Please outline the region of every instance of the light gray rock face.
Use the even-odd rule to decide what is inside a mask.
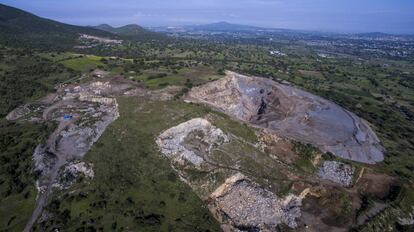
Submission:
[[[235,229],[239,229],[242,231],[277,231],[278,224],[285,224],[292,228],[297,227],[296,219],[301,216],[301,212],[300,208],[302,199],[294,195],[290,195],[284,198],[280,198],[271,192],[260,187],[255,183],[246,178],[242,174],[237,174],[231,177],[211,195],[213,201],[212,205],[218,213],[223,215]]]
[[[319,178],[330,180],[336,183],[340,184],[345,187],[350,187],[352,184],[353,175],[356,169],[349,165],[334,161],[325,161],[319,169],[318,174]]]
[[[188,162],[196,166],[200,165],[204,162],[203,156],[208,154],[213,147],[228,142],[228,138],[220,129],[215,127],[207,120],[200,118],[195,118],[171,128],[165,131],[157,138],[156,142],[160,148],[162,153],[174,162],[182,164]]]
[[[378,138],[366,121],[358,117],[354,114],[340,107],[332,102],[299,89],[264,78],[246,76],[231,72],[227,72],[227,77],[192,89],[186,97],[186,101],[207,104],[229,115],[257,126],[269,129],[281,136],[312,144],[318,147],[325,152],[330,152],[340,157],[364,163],[374,164],[383,160],[383,149]]]

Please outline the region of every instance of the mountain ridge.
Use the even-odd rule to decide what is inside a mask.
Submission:
[[[108,32],[133,40],[154,39],[166,39],[166,36],[159,33],[148,30],[141,26],[136,24],[129,24],[122,26],[118,27],[114,27],[108,24],[101,24],[97,26],[91,26],[91,28],[102,30]]]

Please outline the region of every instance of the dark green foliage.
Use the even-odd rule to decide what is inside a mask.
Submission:
[[[72,49],[77,43],[80,34],[84,34],[107,37],[116,37],[113,34],[92,28],[70,25],[39,17],[21,10],[1,4],[0,5],[0,42],[13,46],[33,48],[43,50],[55,50]]]
[[[0,211],[0,230],[6,229],[16,231],[21,231],[25,224],[33,209],[37,192],[34,187],[35,176],[32,170],[32,155],[36,146],[44,141],[54,128],[54,125],[47,125],[27,123],[20,124],[12,123],[0,119]]]
[[[32,54],[28,51],[0,48],[0,57],[2,57],[0,64],[7,65],[8,69],[3,75],[0,75],[0,117],[4,117],[8,113],[16,107],[25,103],[29,100],[33,100],[42,96],[49,92],[53,91],[56,84],[70,78],[71,75],[76,75],[73,73],[71,74],[67,69],[62,66],[40,57]]]

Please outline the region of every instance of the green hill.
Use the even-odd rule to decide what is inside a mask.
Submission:
[[[168,38],[168,37],[160,33],[150,31],[140,26],[135,24],[131,24],[119,27],[113,27],[107,24],[102,24],[91,28],[93,28],[105,31],[116,34],[124,38],[132,40],[163,40]]]
[[[88,27],[77,26],[66,24],[51,20],[39,17],[30,13],[6,5],[0,4],[0,42],[9,45],[23,47],[33,47],[41,49],[65,49],[72,48],[76,45],[80,34],[85,34],[110,38],[116,38],[117,36],[105,31],[100,30]]]

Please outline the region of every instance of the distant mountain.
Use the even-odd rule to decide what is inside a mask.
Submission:
[[[135,24],[131,24],[120,27],[113,27],[107,24],[103,24],[96,26],[92,27],[92,28],[101,30],[109,32],[120,36],[126,38],[133,40],[143,40],[154,39],[158,40],[167,38],[168,37],[164,35],[159,33],[150,31],[140,26]]]
[[[226,22],[218,22],[216,23],[207,24],[203,25],[188,26],[185,28],[194,30],[213,31],[233,32],[238,31],[248,31],[267,30],[264,28],[252,26],[247,25],[233,24]]]
[[[113,31],[114,33],[116,28],[113,27],[107,24],[103,24],[96,26],[92,26],[93,28],[109,32],[113,33]]]
[[[77,26],[66,24],[43,18],[37,16],[19,9],[5,5],[0,4],[0,42],[19,46],[34,47],[44,49],[62,49],[73,48],[81,34],[110,38],[116,38],[117,36],[108,32],[88,27]]]
[[[370,32],[368,33],[361,33],[355,34],[359,36],[370,37],[378,37],[393,36],[390,34],[379,32]]]

